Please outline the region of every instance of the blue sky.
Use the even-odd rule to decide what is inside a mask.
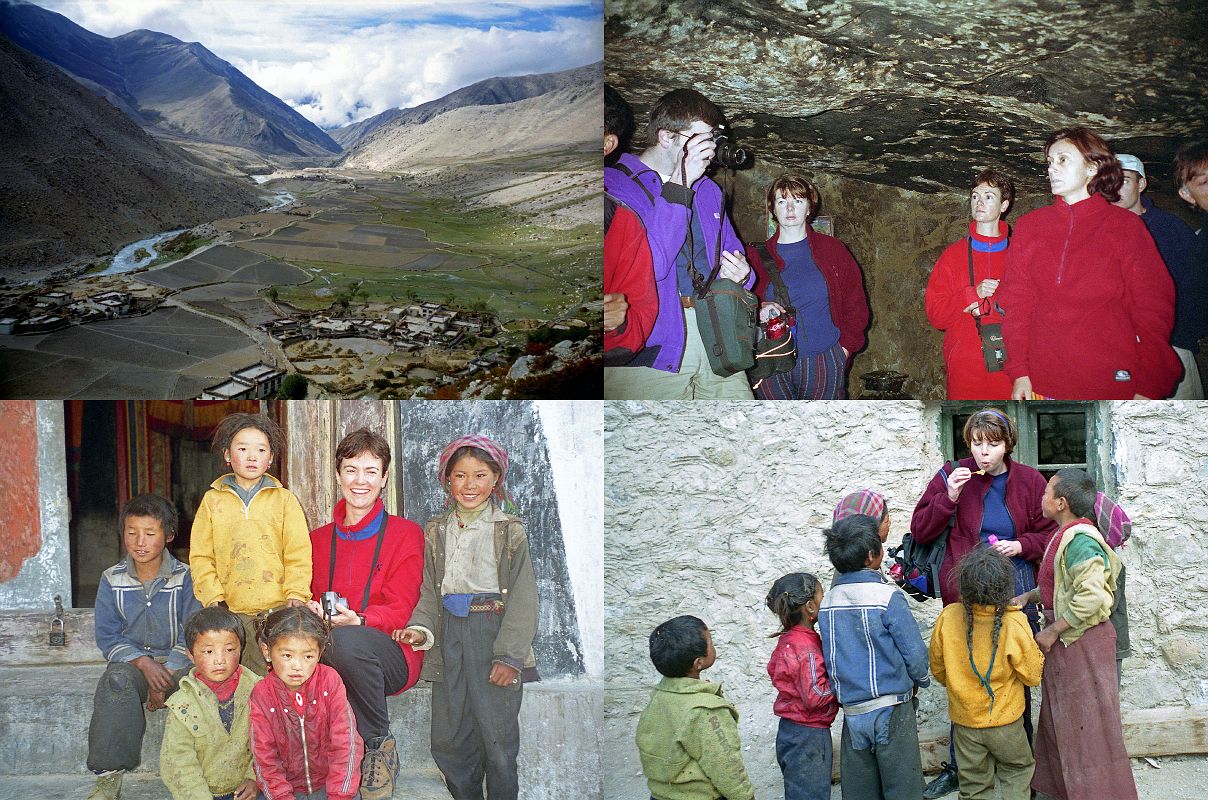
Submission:
[[[485,78],[557,71],[603,59],[603,0],[528,0],[513,2],[469,2],[454,0],[187,0],[37,0],[37,4],[58,12],[91,31],[111,37],[143,27],[202,44],[323,128],[337,127],[397,107],[413,107]]]

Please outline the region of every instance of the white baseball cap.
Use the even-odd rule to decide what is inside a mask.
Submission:
[[[1127,154],[1118,154],[1116,157],[1122,168],[1126,170],[1131,170],[1136,172],[1142,177],[1146,177],[1145,169],[1143,164],[1140,159],[1133,155]]]

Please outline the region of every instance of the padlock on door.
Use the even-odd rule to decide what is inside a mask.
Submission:
[[[55,615],[52,619],[50,624],[49,643],[50,647],[66,647],[66,641],[64,611],[60,595],[55,595],[56,610]]]

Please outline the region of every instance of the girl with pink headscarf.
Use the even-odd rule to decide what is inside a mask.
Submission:
[[[486,436],[468,435],[450,442],[439,458],[437,476],[447,494],[446,511],[425,524],[424,578],[419,601],[405,629],[393,632],[394,639],[427,651],[421,677],[433,682],[431,752],[453,798],[481,800],[484,774],[490,800],[516,800],[518,793],[516,760],[519,749],[519,715],[524,680],[536,677],[532,644],[536,634],[538,599],[526,532],[504,487],[509,461],[505,450]]]

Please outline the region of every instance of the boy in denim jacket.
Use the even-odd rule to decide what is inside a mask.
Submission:
[[[123,772],[138,767],[145,728],[144,702],[148,711],[160,710],[190,665],[184,646],[184,627],[189,616],[200,609],[188,566],[175,559],[165,546],[176,534],[179,519],[175,507],[159,495],[147,494],[134,497],[123,506],[120,523],[125,554],[122,560],[102,573],[95,606],[95,638],[108,665],[97,686],[89,732],[88,768],[99,776],[89,800],[116,800],[120,795]]]
[[[833,690],[844,712],[840,751],[843,798],[898,800],[919,800],[923,784],[915,711],[917,689],[928,685],[929,655],[903,593],[879,573],[884,552],[878,533],[878,521],[863,514],[841,519],[825,532],[827,553],[838,574],[819,613],[818,628]]]

